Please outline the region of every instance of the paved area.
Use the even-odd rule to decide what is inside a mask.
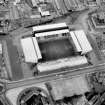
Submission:
[[[12,79],[15,80],[19,80],[23,78],[24,77],[23,74],[20,62],[18,58],[18,54],[17,49],[14,45],[13,47],[12,41],[13,40],[9,39],[7,41],[6,39],[7,45],[7,47],[10,61],[11,68],[12,74]]]
[[[7,72],[9,76],[9,79],[13,78],[12,77],[12,73],[11,69],[9,56],[8,53],[7,45],[6,41],[2,41],[3,45],[3,53],[4,61],[6,65]]]
[[[24,77],[24,78],[28,78],[32,77],[32,71],[27,63],[25,63],[23,56],[22,58],[23,53],[21,45],[20,40],[21,37],[19,36],[17,36],[13,38],[13,45],[17,47],[18,55],[19,60],[20,60],[23,73]]]

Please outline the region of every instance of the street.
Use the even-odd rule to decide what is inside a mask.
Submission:
[[[64,78],[68,77],[68,76],[72,78],[74,76],[80,75],[83,74],[95,72],[100,71],[104,71],[105,69],[105,64],[100,64],[96,66],[90,66],[82,68],[76,69],[71,70],[67,69],[64,71],[62,71],[58,73],[47,74],[42,76],[33,77],[31,78],[18,81],[8,82],[6,85],[7,90],[10,89],[20,87],[24,86],[23,87],[27,85],[32,85],[37,83],[46,82],[51,80],[55,80],[60,78]]]

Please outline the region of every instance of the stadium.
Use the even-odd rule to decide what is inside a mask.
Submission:
[[[58,69],[67,67],[71,67],[80,65],[87,64],[88,62],[87,58],[85,56],[87,53],[92,51],[92,48],[86,36],[86,35],[83,30],[69,31],[69,27],[65,24],[67,23],[56,23],[58,24],[53,24],[37,26],[33,27],[33,31],[34,33],[33,37],[22,38],[21,41],[21,43],[24,55],[25,61],[25,62],[29,63],[33,63],[37,64],[37,67],[40,72],[49,71]]]

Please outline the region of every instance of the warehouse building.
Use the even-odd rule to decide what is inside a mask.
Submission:
[[[71,67],[81,65],[87,64],[88,62],[87,58],[85,56],[87,53],[92,51],[92,48],[86,36],[86,35],[83,30],[71,31],[69,31],[69,29],[66,23],[56,23],[58,24],[53,24],[37,26],[33,27],[33,32],[35,33],[33,37],[22,38],[21,41],[21,43],[25,59],[25,62],[30,63],[36,63],[39,71],[40,72],[50,71],[58,69],[67,67]]]

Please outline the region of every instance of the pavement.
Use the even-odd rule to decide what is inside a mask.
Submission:
[[[16,46],[13,46],[12,41],[13,40],[9,39],[7,41],[6,39],[7,45],[8,53],[10,61],[11,68],[12,76],[12,80],[19,80],[23,78],[24,78],[22,70],[21,65],[18,58],[18,54]]]
[[[20,37],[25,36],[33,35],[32,34],[32,30],[33,32],[32,28],[24,28],[22,27],[18,29],[13,31],[12,33],[11,31],[10,35],[14,36],[12,37],[18,36],[22,36]]]
[[[21,35],[19,36],[15,36],[12,41],[13,41],[13,45],[17,47],[18,55],[19,60],[22,68],[22,73],[23,71],[24,78],[28,78],[32,77],[32,71],[27,63],[25,62],[23,57],[21,56],[23,56],[23,52],[22,47],[20,41]]]
[[[5,62],[7,71],[9,78],[10,80],[12,77],[12,75],[10,63],[8,52],[7,45],[6,41],[2,41],[3,45],[3,50],[4,62]]]

